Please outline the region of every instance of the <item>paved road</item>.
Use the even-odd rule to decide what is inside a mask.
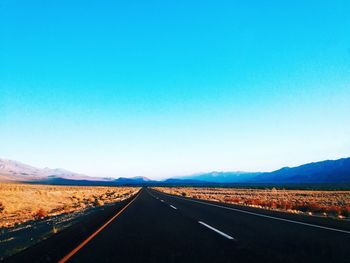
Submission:
[[[10,262],[19,262],[25,259],[41,262],[50,261],[55,262],[67,255],[67,262],[350,262],[350,223],[336,220],[329,220],[321,218],[313,218],[261,210],[200,201],[179,197],[171,196],[149,189],[144,188],[134,200],[121,212],[122,206],[115,208],[113,212],[119,214],[107,225],[96,234],[97,224],[93,218],[95,230],[78,238],[79,227],[75,226],[75,230],[66,231],[55,237],[42,242],[33,248],[27,250],[10,259]],[[95,231],[96,235],[83,246],[79,247],[72,253],[68,253]],[[107,219],[112,217],[112,210],[104,214],[94,215],[102,226],[101,218]],[[69,242],[72,235],[74,241]],[[51,241],[56,238],[55,242]]]

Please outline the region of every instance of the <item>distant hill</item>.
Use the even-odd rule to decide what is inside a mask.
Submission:
[[[259,174],[252,179],[253,182],[266,183],[350,183],[350,158],[342,158],[344,159],[332,160],[328,160],[324,161],[305,164],[300,166],[291,168],[287,167],[268,173],[263,173]]]
[[[180,184],[203,184],[207,182],[202,180],[188,179],[172,178],[168,178],[170,179],[167,179],[161,182],[163,184],[175,184],[173,185]]]
[[[140,177],[135,177],[129,178],[121,177],[112,181],[115,183],[120,184],[124,184],[128,185],[133,184],[149,184],[154,182],[156,182],[146,177],[138,176]]]
[[[176,179],[179,180],[191,180],[203,182],[220,183],[240,183],[245,182],[255,177],[261,173],[243,172],[239,171],[233,172],[218,172],[214,171],[209,173],[197,174],[189,176],[183,176]]]
[[[76,173],[63,169],[58,168],[54,169],[46,168],[41,169],[16,161],[4,159],[0,159],[0,181],[22,182],[26,182],[48,184],[71,185],[138,185],[155,182],[146,177],[138,176],[140,177],[127,178],[121,177],[117,179],[113,178],[92,177],[85,175]]]
[[[81,174],[76,173],[66,170],[57,168],[57,169],[44,168],[42,169],[38,168],[16,161],[4,159],[0,159],[0,181],[19,181],[23,182],[32,181],[52,181],[57,178],[68,180],[92,180],[105,181],[109,179],[96,177],[91,177]]]
[[[188,176],[183,176],[176,179],[178,184],[183,180],[197,180],[202,182],[219,183],[277,183],[275,184],[289,183],[350,183],[350,158],[342,158],[344,159],[322,161],[306,164],[294,168],[287,167],[271,172],[259,172],[255,173],[245,172],[215,172],[199,174]]]
[[[287,167],[271,172],[258,172],[254,173],[250,172],[214,172],[171,178],[161,181],[157,181],[144,177],[135,177],[131,178],[121,177],[116,179],[110,178],[91,177],[62,169],[53,169],[47,168],[41,169],[12,160],[0,159],[0,181],[10,181],[40,183],[53,184],[67,184],[90,185],[185,185],[225,184],[239,183],[238,184],[246,183],[281,184],[317,184],[340,183],[350,183],[350,157],[337,160],[330,160],[306,164],[296,167]]]
[[[0,159],[0,180],[8,180],[12,181],[23,180],[33,180],[40,179],[46,176],[43,171],[39,169],[19,162],[10,160],[2,159]]]

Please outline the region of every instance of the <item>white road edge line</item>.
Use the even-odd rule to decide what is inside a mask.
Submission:
[[[222,206],[204,202],[188,199],[175,196],[169,194],[163,193],[164,194],[170,197],[177,198],[183,200],[191,201],[193,202],[211,206],[234,211],[252,215],[267,218],[286,222],[303,225],[322,229],[349,234],[350,234],[350,231],[343,230],[334,228],[317,225],[309,223],[306,223],[298,221],[271,216],[247,211],[229,207]]]
[[[175,206],[171,205],[170,206],[170,207],[176,210],[177,208]]]
[[[236,241],[236,239],[229,235],[209,225],[201,221],[199,221],[197,222],[208,228],[223,236],[228,239]]]

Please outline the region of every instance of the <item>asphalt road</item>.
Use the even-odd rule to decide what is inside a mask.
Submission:
[[[350,262],[350,226],[349,222],[281,213],[221,204],[167,195],[153,190],[144,188],[134,199],[106,210],[36,245],[10,258],[8,262],[56,262],[63,258],[68,262]],[[110,223],[105,223],[114,216]]]

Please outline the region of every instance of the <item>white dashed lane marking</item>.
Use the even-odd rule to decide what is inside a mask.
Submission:
[[[204,226],[223,236],[228,239],[236,241],[236,239],[229,235],[209,225],[201,221],[199,221],[197,222]]]

